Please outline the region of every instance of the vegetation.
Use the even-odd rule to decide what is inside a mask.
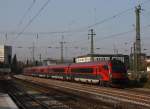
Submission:
[[[144,84],[144,88],[150,88],[150,73],[148,76],[148,81]]]
[[[15,54],[12,61],[11,67],[11,71],[14,73],[16,73],[18,68],[18,66],[16,54]]]
[[[139,88],[143,88],[144,87],[146,88],[148,85],[150,86],[150,81],[149,78],[150,76],[149,75],[147,75],[147,72],[146,73],[145,72],[141,72],[140,74],[137,75],[134,73],[133,72],[130,72],[130,75],[127,76],[129,77],[129,84],[128,85],[129,85],[129,87],[132,87],[132,88],[135,87],[135,88],[139,87]],[[129,74],[129,73],[128,74]]]
[[[23,67],[23,63],[18,61],[17,58],[16,54],[15,54],[12,60],[11,67],[11,72],[15,74],[18,74],[22,72]]]

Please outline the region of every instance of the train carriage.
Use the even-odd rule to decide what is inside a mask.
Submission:
[[[67,65],[52,65],[47,67],[48,69],[48,74],[50,78],[61,79],[66,79],[67,77],[68,72],[68,68],[69,64],[65,64]]]
[[[101,81],[101,75],[98,75],[97,66],[97,64],[95,63],[84,63],[80,64],[72,64],[69,69],[70,74],[71,72],[72,78],[73,79],[76,81],[86,82],[91,83],[98,83],[99,81],[100,79]]]
[[[70,71],[75,81],[78,81],[90,83],[99,83],[101,85],[111,85],[109,84],[113,85],[114,83],[117,84],[126,84],[127,80],[128,80],[127,75],[127,73],[126,68],[122,62],[115,60],[111,60],[113,61],[109,61],[93,62],[88,63],[72,64],[70,67]]]
[[[35,76],[44,77],[46,78],[48,74],[48,68],[44,66],[40,66],[36,68],[34,72],[35,72]]]
[[[120,85],[126,85],[128,80],[126,67],[125,66],[121,61],[115,60],[111,60],[109,61],[89,62],[87,63],[77,63],[61,65],[55,65],[36,67],[29,68],[25,69],[29,72],[27,74],[29,75],[42,77],[58,79],[65,80],[77,81],[89,83],[93,83],[95,84],[116,86]]]

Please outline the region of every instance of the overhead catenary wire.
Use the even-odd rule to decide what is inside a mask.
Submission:
[[[89,28],[99,25],[108,21],[116,18],[133,9],[135,8],[129,8],[131,9],[127,9],[112,16],[104,19],[93,24],[87,26],[72,30],[66,30],[58,31],[44,32],[38,32],[38,34],[48,34],[46,35],[52,34],[67,33],[71,33],[82,32],[88,29]],[[50,0],[48,0],[42,7],[35,16],[31,17],[33,18],[31,19],[30,20],[27,24],[23,29],[22,31],[18,33],[16,32],[9,32],[12,34],[17,34],[16,38],[23,34],[26,34],[24,35],[28,34],[32,35],[36,33],[37,32],[24,32],[29,25],[30,27],[30,25],[34,20],[37,16],[38,18],[38,16],[48,3]]]
[[[31,4],[23,15],[19,22],[18,26],[20,26],[24,23],[23,22],[25,19],[28,13],[30,12],[34,5],[36,1],[37,0],[33,0]]]
[[[123,32],[110,35],[103,37],[100,39],[103,40],[108,39],[120,36],[123,36],[124,35],[135,31],[135,29],[134,29],[127,31]],[[149,28],[150,27],[150,23],[149,25],[143,26],[144,29]],[[144,30],[141,31],[142,33],[143,31]]]
[[[131,33],[135,31],[135,29],[129,30],[124,32],[120,32],[120,33],[115,33],[111,35],[105,36],[104,37],[97,37],[97,39],[95,41],[102,41],[107,39],[114,39],[115,37],[122,37],[123,35]],[[142,27],[143,29],[150,28],[150,24]],[[79,41],[78,42],[82,42],[83,40]],[[145,30],[142,30],[141,32],[145,31]],[[88,40],[86,40],[88,44]],[[98,40],[99,38],[100,40]],[[77,42],[77,41],[76,42]]]
[[[31,35],[39,33],[37,34],[43,34],[47,35],[51,34],[64,33],[78,32],[78,31],[69,30],[71,31],[67,30],[69,31],[56,31],[52,32],[54,31],[50,32],[25,32],[23,31],[21,35],[27,34],[28,36],[28,34]],[[135,30],[128,30],[130,31],[120,32],[122,33],[117,33],[103,37],[98,37],[102,40],[99,40],[99,41],[107,39],[114,39],[112,38],[117,37],[121,36],[121,37],[126,34],[133,32]],[[128,12],[128,8],[126,11],[123,11],[125,12],[119,15],[119,14],[118,12],[118,16],[114,16],[116,15],[110,17],[110,18],[108,18],[105,19],[101,21],[95,23],[86,27],[87,28],[93,28],[91,27],[96,26],[104,23],[111,20],[111,18],[113,19],[114,19],[122,15],[123,15]],[[79,28],[79,32],[81,31],[82,31],[84,30],[80,30]],[[97,39],[96,41],[98,41]]]
[[[121,16],[122,15],[132,10],[134,10],[135,7],[131,8],[130,8],[122,11],[114,15],[104,19],[93,24],[87,26],[79,29],[79,31],[87,30],[88,29],[96,26],[102,24],[106,22],[114,19]],[[143,5],[149,2],[150,2],[150,0],[146,0],[146,1],[139,4],[139,5]],[[70,31],[70,32],[74,32],[72,31]],[[66,32],[67,32],[67,31],[63,31]],[[77,29],[76,31],[78,31]],[[69,32],[69,31],[68,31],[68,32]]]
[[[122,15],[134,9],[135,8],[131,8],[127,9],[116,14],[112,16],[106,18],[100,21],[97,21],[96,23],[82,27],[77,29],[65,31],[60,31],[63,33],[71,33],[80,32],[87,31],[87,29],[89,29],[104,23],[114,19],[121,16]]]
[[[97,38],[103,40],[112,38],[124,35],[135,31],[135,29],[131,29],[133,30],[130,30],[118,33],[114,33],[114,34],[103,37],[102,37]],[[7,35],[9,34],[13,35],[17,33],[16,32],[4,32],[0,31],[1,34],[6,34],[7,33]],[[36,35],[38,34],[35,32],[25,32],[24,35]],[[144,26],[141,28],[145,29],[150,27],[150,23],[149,25]],[[79,41],[73,41],[76,42],[81,42],[86,40],[84,39],[83,39]],[[143,29],[141,32],[144,31]],[[38,33],[39,35],[40,33],[41,32]],[[87,39],[87,41],[88,41],[88,40]]]
[[[124,14],[129,11],[134,9],[135,8],[130,8],[116,14],[112,16],[102,20],[90,25],[77,29],[72,30],[60,31],[43,32],[24,32],[31,24],[34,20],[37,16],[38,17],[42,10],[43,10],[50,0],[48,0],[42,7],[35,16],[31,17],[33,18],[31,19],[30,20],[27,24],[22,30],[22,31],[18,33],[19,32],[7,32],[7,33],[7,34],[11,34],[16,35],[17,33],[17,35],[14,39],[18,38],[20,35],[34,35],[38,33],[40,35],[45,35],[56,34],[67,33],[82,32],[88,29],[89,28],[91,28],[95,26],[99,25],[108,21],[116,18]],[[150,0],[147,0],[144,2],[140,4],[143,5],[148,2],[150,2]],[[0,33],[4,33],[5,34],[6,32],[2,32],[0,30]]]
[[[16,39],[23,34],[23,33],[31,24],[40,14],[48,4],[51,0],[47,0],[42,6],[36,14],[31,18],[27,24],[22,30],[22,31],[18,33],[16,37],[13,39]]]

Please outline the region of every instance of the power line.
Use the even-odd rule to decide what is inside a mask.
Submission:
[[[85,26],[85,27],[74,30],[60,31],[45,32],[38,32],[39,35],[40,34],[46,35],[53,34],[68,33],[81,32],[84,30],[88,30],[86,29],[99,25],[108,21],[116,18],[120,16],[133,9],[135,8],[131,8],[127,9],[114,15],[103,20],[95,23],[88,26]],[[47,6],[50,1],[51,0],[47,0],[47,1],[40,9],[36,15],[32,17],[32,18],[28,23],[23,29],[22,31],[18,33],[19,32],[8,32],[6,33],[8,34],[15,34],[13,35],[17,34],[18,35],[14,38],[17,38],[21,35],[32,35],[37,34],[37,32],[24,32],[31,24],[35,19],[37,17],[38,17],[42,10]],[[146,2],[150,2],[150,0],[148,0],[140,4],[142,5],[148,3]],[[0,33],[5,33],[7,32],[1,32]]]
[[[108,39],[120,36],[130,33],[136,31],[134,30],[129,30],[129,31],[118,33],[106,36],[100,39],[103,40]]]
[[[133,30],[125,31],[126,32],[117,33],[103,37],[100,39],[103,40],[108,39],[120,36],[130,33],[135,31],[134,28]],[[18,32],[8,32],[0,31],[0,34],[6,34],[7,32],[7,35],[14,35]],[[27,32],[23,33],[23,35],[37,35],[37,33],[35,32]],[[143,26],[141,29],[145,29],[150,27],[150,23],[149,25]],[[83,39],[79,41],[73,41],[76,42],[82,42],[86,40],[84,39]],[[40,32],[38,32],[38,36],[39,34],[42,35],[42,33],[44,34],[44,32]],[[51,33],[47,34],[49,33],[45,34],[48,35],[53,33]],[[54,31],[53,34],[55,34]],[[143,32],[144,30],[141,31]],[[100,38],[100,37],[99,36],[99,38]],[[87,41],[88,41],[88,40],[87,39]]]
[[[114,19],[121,16],[122,15],[128,12],[129,11],[133,10],[135,8],[130,8],[128,9],[127,9],[112,16],[102,20],[102,21],[97,22],[93,24],[86,27],[84,28],[91,28],[106,22],[110,20]],[[145,2],[139,4],[142,5],[143,5],[147,3],[148,2],[150,2],[150,0],[146,0]]]
[[[101,40],[95,40],[98,41],[102,41],[108,39],[114,39],[112,38],[121,36],[122,38],[123,35],[131,33],[135,31],[135,29],[133,29],[128,31],[117,33],[110,35],[100,38],[101,37],[97,38]],[[145,29],[150,27],[150,23],[149,25],[143,26],[143,29]],[[142,30],[141,33],[143,32]],[[77,41],[80,42],[82,41]]]
[[[135,8],[131,8],[126,10],[125,10],[114,15],[103,20],[87,26],[79,28],[80,29],[68,30],[59,31],[45,32],[37,32],[40,34],[51,34],[66,33],[71,33],[82,32],[88,29],[89,28],[99,25],[108,21],[116,18],[133,9]],[[37,16],[38,17],[41,12],[46,6],[50,1],[51,0],[48,0],[42,7],[35,16],[32,17],[32,18],[23,29],[21,32],[17,33],[16,34],[17,34],[16,38],[18,38],[20,35],[25,34],[35,34],[35,32],[28,32],[24,33],[24,32],[29,25],[30,27],[30,25],[34,20]],[[14,32],[11,34],[15,34],[16,33]]]
[[[108,39],[120,36],[130,33],[136,31],[133,29],[128,31],[123,32],[110,35],[106,36],[100,39],[103,40]],[[145,26],[144,25],[143,29],[149,28],[150,26],[150,24]],[[97,40],[96,39],[96,41],[97,41]]]
[[[94,27],[101,24],[113,19],[116,19],[114,18],[118,17],[131,10],[135,8],[131,8],[129,9],[128,9],[116,14],[103,20],[95,23],[96,24],[89,25],[88,28]]]
[[[88,29],[96,26],[102,24],[106,22],[114,19],[121,16],[122,15],[128,12],[129,11],[134,10],[134,6],[133,8],[130,8],[116,14],[110,17],[104,19],[95,23],[88,26],[86,26],[82,28],[74,30],[70,31],[72,30],[68,31],[62,31],[62,33],[65,33],[68,32],[66,33],[71,32],[69,33],[74,32],[81,32]],[[143,5],[146,4],[148,2],[150,2],[150,0],[148,0],[144,2],[139,5]]]
[[[34,5],[36,1],[37,0],[33,0],[33,1],[30,6],[29,6],[27,10],[24,14],[19,22],[18,26],[22,25],[23,22],[29,12],[30,12]]]
[[[48,4],[51,0],[47,0],[37,13],[31,18],[27,24],[22,30],[23,31],[19,32],[15,38],[16,40],[22,33],[23,35],[23,33],[31,24],[40,14]]]
[[[83,27],[82,27],[78,29],[65,31],[62,31],[62,33],[69,33],[80,32],[84,31],[88,29],[96,26],[102,24],[106,22],[114,19],[124,14],[129,11],[135,9],[133,8],[129,8],[131,9],[127,9],[112,16],[104,19],[93,24]]]

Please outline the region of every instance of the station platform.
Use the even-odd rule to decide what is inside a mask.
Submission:
[[[5,81],[0,80],[0,109],[19,109],[10,97],[5,91],[4,88],[5,90],[4,86],[7,85],[3,82]]]
[[[9,96],[9,95],[4,93],[0,93],[0,109],[18,109],[18,107],[16,105]]]

